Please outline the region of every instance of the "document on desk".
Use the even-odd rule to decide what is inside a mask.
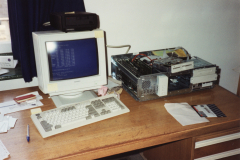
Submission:
[[[28,109],[43,105],[41,101],[39,100],[43,99],[42,96],[41,97],[37,91],[34,92],[28,93],[29,94],[19,95],[22,96],[32,94],[36,95],[37,99],[35,102],[31,103],[23,103],[19,104],[14,101],[14,100],[2,103],[0,103],[0,113],[2,114],[6,114],[15,112]]]
[[[165,103],[165,105],[164,105],[166,109],[180,124],[184,126],[187,125],[195,124],[199,123],[208,122],[210,121],[204,117],[200,117],[192,107],[187,103]]]
[[[5,146],[0,139],[0,160],[3,160],[9,157],[10,153],[9,152]]]
[[[12,116],[5,116],[2,114],[0,114],[0,133],[4,133],[9,132],[7,131],[14,127],[17,120],[17,118],[13,118]]]

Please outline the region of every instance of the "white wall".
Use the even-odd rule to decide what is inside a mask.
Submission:
[[[221,68],[221,72],[220,85],[232,92],[236,94],[239,74],[231,70],[238,66],[240,61],[240,0],[84,0],[86,11],[98,14],[100,18],[100,28],[106,31],[107,45],[117,45],[130,44],[132,47],[129,53],[172,47],[183,46],[193,56],[197,56],[217,65]],[[108,49],[108,57],[115,54],[123,54],[127,49],[112,49]]]
[[[8,53],[12,52],[11,45],[11,41],[0,41],[0,54],[3,53]]]

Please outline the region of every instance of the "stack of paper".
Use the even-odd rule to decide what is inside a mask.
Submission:
[[[4,145],[0,139],[0,160],[2,160],[8,158],[10,154],[9,152]]]
[[[187,125],[196,124],[198,123],[209,122],[209,120],[203,117],[200,117],[194,109],[187,103],[165,103],[165,105],[164,105],[166,109],[180,124],[184,126]]]
[[[0,114],[0,133],[4,133],[8,131],[9,130],[14,127],[17,119],[10,116],[4,116],[4,114]]]
[[[37,91],[33,92],[26,94],[20,96],[25,96],[30,95],[32,94],[36,96],[36,99],[31,100],[24,102],[20,104],[19,104],[13,100],[2,103],[0,103],[0,113],[2,114],[6,114],[15,112],[28,109],[43,105],[40,100],[43,99],[42,96],[41,97]],[[19,95],[18,97],[20,97]]]

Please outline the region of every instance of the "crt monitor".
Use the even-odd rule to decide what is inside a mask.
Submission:
[[[35,55],[38,78],[39,87],[43,93],[50,95],[54,102],[57,107],[67,104],[77,102],[88,99],[96,97],[94,93],[89,90],[91,90],[99,88],[103,85],[107,84],[106,61],[105,41],[104,36],[104,31],[97,29],[99,30],[76,32],[70,32],[66,33],[59,31],[50,31],[32,32]]]

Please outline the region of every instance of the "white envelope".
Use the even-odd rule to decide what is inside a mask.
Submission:
[[[187,125],[195,124],[199,123],[208,122],[210,121],[204,117],[200,117],[192,107],[187,103],[165,103],[165,105],[164,105],[166,109],[180,124],[184,126]]]

